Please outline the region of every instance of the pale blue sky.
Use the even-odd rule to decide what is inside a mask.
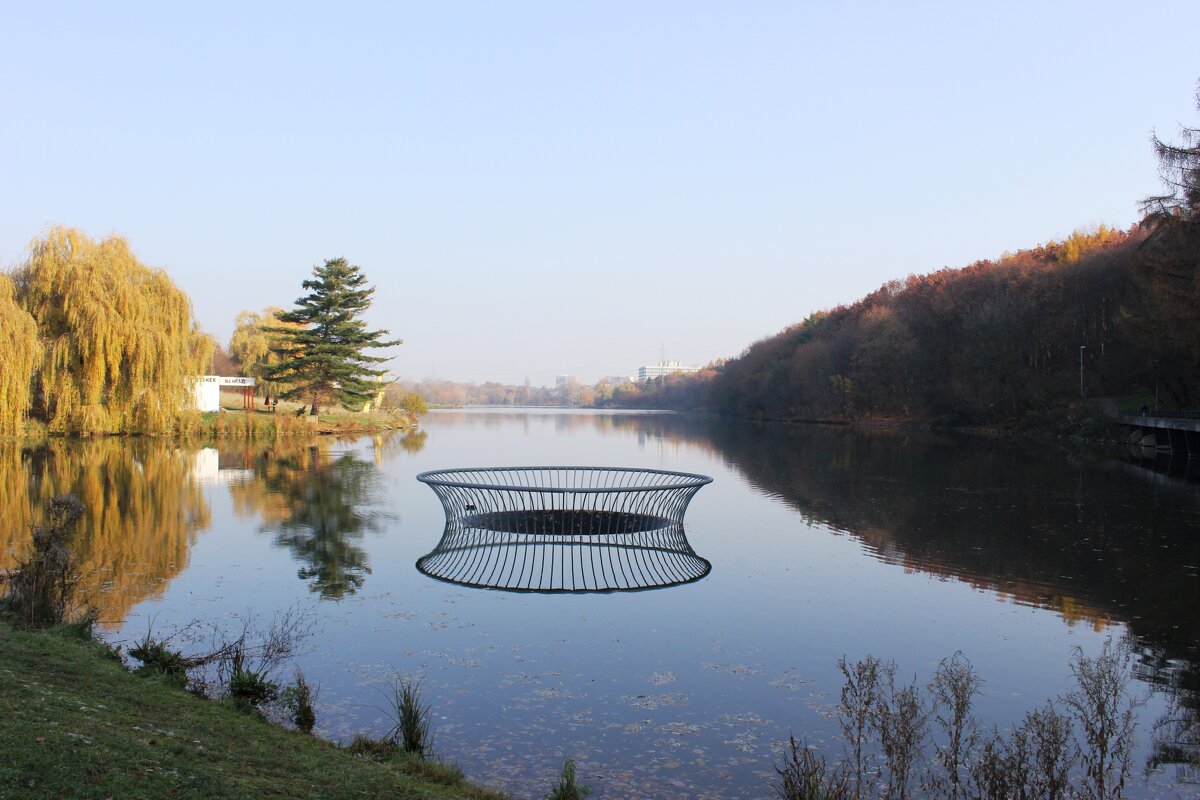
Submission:
[[[18,263],[30,239],[55,222],[127,237],[144,262],[165,268],[191,296],[201,325],[226,341],[239,310],[291,304],[314,263],[341,255],[360,265],[379,290],[370,321],[406,339],[391,367],[403,376],[546,383],[567,372],[589,381],[667,356],[696,364],[732,354],[819,309],[854,300],[887,280],[1035,245],[1093,223],[1126,226],[1137,219],[1137,200],[1158,187],[1150,130],[1173,137],[1179,123],[1195,124],[1200,3],[927,3],[639,2],[338,4],[6,3],[0,22],[0,264]]]

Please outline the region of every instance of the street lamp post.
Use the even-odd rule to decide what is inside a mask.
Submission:
[[[1080,355],[1080,397],[1084,398],[1084,350],[1086,349],[1086,345],[1081,345],[1079,349]]]

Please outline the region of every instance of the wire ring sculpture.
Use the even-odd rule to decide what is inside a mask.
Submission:
[[[444,507],[447,522],[437,548],[417,561],[418,570],[432,578],[472,587],[543,593],[631,591],[679,585],[699,580],[709,573],[712,564],[692,551],[683,527],[684,514],[693,496],[713,479],[707,476],[673,471],[612,467],[538,466],[438,470],[418,474],[417,479],[431,487]]]

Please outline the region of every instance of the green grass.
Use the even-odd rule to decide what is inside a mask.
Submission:
[[[498,799],[500,795],[432,773],[424,763],[405,758],[363,758],[322,740],[275,726],[228,704],[196,697],[159,679],[133,676],[97,646],[60,633],[34,633],[13,630],[6,622],[0,622],[0,798],[259,798],[282,797],[327,798],[453,798]]]
[[[1130,413],[1137,412],[1143,405],[1151,409],[1155,409],[1156,399],[1153,393],[1141,394],[1116,399],[1118,410],[1125,413]]]
[[[265,409],[262,397],[258,399],[258,407],[253,411],[243,411],[241,394],[222,391],[220,403],[225,412],[201,414],[197,433],[218,438],[269,439],[292,435],[331,434],[357,434],[411,427],[417,424],[417,416],[401,413],[348,411],[333,403],[322,409],[315,422],[306,414],[298,415],[304,404],[281,400],[274,411]]]

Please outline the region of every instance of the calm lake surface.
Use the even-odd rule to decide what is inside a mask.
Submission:
[[[1109,638],[1135,648],[1136,689],[1150,697],[1141,711],[1134,796],[1190,796],[1186,770],[1168,763],[1145,775],[1153,724],[1166,710],[1165,682],[1200,688],[1200,486],[1139,469],[1103,451],[908,432],[753,424],[669,414],[487,409],[430,413],[418,433],[290,445],[202,449],[118,439],[0,451],[4,517],[0,555],[11,560],[42,497],[75,491],[89,508],[78,547],[109,639],[125,643],[202,618],[235,629],[243,618],[299,607],[312,615],[315,634],[298,660],[310,682],[319,682],[318,733],[336,740],[387,730],[383,693],[394,673],[419,677],[436,721],[436,750],[477,781],[527,797],[544,796],[564,758],[573,757],[599,797],[742,798],[771,796],[767,783],[789,732],[837,754],[838,658],[873,655],[898,662],[900,675],[926,683],[939,661],[961,649],[986,681],[976,712],[988,726],[1018,723],[1026,711],[1068,690],[1073,647],[1095,655]],[[415,474],[451,466],[586,464],[682,470],[714,476],[687,511],[687,536],[696,553],[712,562],[711,573],[695,583],[658,590],[607,594],[521,594],[456,586],[421,575],[414,563],[437,545],[445,522],[442,507]]]

